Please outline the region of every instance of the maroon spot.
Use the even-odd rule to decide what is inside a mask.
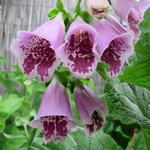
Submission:
[[[110,65],[110,74],[112,75],[118,73],[119,73],[121,65],[121,55],[124,51],[125,53],[125,44],[122,40],[118,39],[116,39],[112,41],[111,42],[109,46],[104,52],[101,58],[101,60]]]
[[[72,34],[70,38],[68,43],[66,45],[65,52],[68,56],[68,59],[74,63],[72,65],[72,63],[70,64],[73,71],[74,72],[84,73],[88,73],[92,70],[90,70],[94,62],[95,57],[92,51],[93,45],[93,39],[92,35],[85,31],[81,31],[74,34]]]
[[[23,63],[24,73],[29,75],[32,71],[33,69],[34,71],[36,64],[37,66],[37,72],[40,76],[42,81],[44,80],[44,76],[47,77],[48,77],[48,70],[51,66],[52,68],[53,63],[56,59],[54,50],[50,48],[50,44],[47,40],[42,38],[35,35],[31,35],[33,36],[27,37],[26,41],[21,41],[20,44],[21,45],[20,47],[24,53],[25,54],[25,58]]]
[[[87,124],[86,127],[88,130],[89,134],[91,134],[96,131],[100,129],[102,127],[103,121],[103,119],[100,115],[99,117],[99,113],[96,111],[94,111],[91,117],[92,123],[93,124]]]
[[[95,15],[103,14],[108,12],[108,8],[102,8],[100,9],[92,8],[92,14]]]
[[[139,33],[138,24],[142,19],[141,13],[136,9],[134,7],[130,12],[128,16],[128,22],[130,29],[134,32],[137,37],[139,36]]]
[[[43,125],[43,129],[44,127],[43,131],[45,138],[48,142],[49,139],[50,141],[52,136],[55,141],[62,139],[67,136],[68,131],[67,126],[67,117],[63,116],[44,116],[46,117],[41,117],[41,121]]]

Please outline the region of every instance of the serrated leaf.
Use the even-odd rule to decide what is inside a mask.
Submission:
[[[136,85],[144,87],[150,89],[150,54],[150,20],[149,22],[150,14],[150,9],[148,9],[145,14],[144,19],[140,24],[139,27],[141,31],[141,35],[140,39],[135,46],[136,54],[138,58],[136,62],[132,65],[126,68],[125,69],[122,75],[119,76],[119,79],[123,82],[131,83]]]
[[[110,114],[114,119],[119,120],[123,123],[126,124],[130,124],[137,123],[143,127],[146,128],[150,128],[150,92],[146,89],[135,86],[132,86],[132,87],[127,84],[122,83],[122,84],[112,81],[110,81],[106,82],[104,93],[105,91],[105,97],[108,107]]]
[[[49,145],[46,145],[52,149],[60,150],[122,150],[122,148],[118,145],[117,144],[110,136],[106,134],[101,131],[96,132],[96,133],[89,137],[85,135],[83,131],[80,130],[80,131],[75,132],[70,134],[66,139],[65,141],[60,143],[56,145],[57,148],[55,148],[55,145],[54,143],[50,143]]]

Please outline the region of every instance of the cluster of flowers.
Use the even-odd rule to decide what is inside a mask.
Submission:
[[[144,12],[150,5],[149,0],[142,0],[139,2],[131,0],[111,0],[112,7],[115,12],[123,21],[127,23],[127,27],[125,27],[118,22],[113,16],[108,13],[111,7],[107,0],[87,0],[87,7],[91,15],[95,16],[92,22],[89,24],[79,17],[77,17],[71,24],[65,36],[65,27],[62,15],[60,13],[53,19],[45,23],[33,31],[31,32],[18,32],[17,37],[11,44],[11,49],[16,55],[18,59],[19,65],[23,72],[31,79],[34,77],[38,77],[41,81],[45,82],[52,81],[46,90],[42,100],[38,115],[36,117],[29,125],[35,128],[39,128],[43,133],[45,137],[45,144],[51,140],[57,141],[66,137],[69,132],[74,130],[77,125],[74,120],[71,111],[68,97],[65,89],[63,85],[54,79],[52,80],[54,72],[61,62],[63,62],[65,67],[67,67],[74,77],[79,78],[89,78],[96,71],[97,63],[101,61],[110,65],[109,76],[116,76],[120,71],[125,61],[134,53],[133,44],[139,37],[140,33],[138,29],[138,23],[142,20]],[[89,135],[101,128],[104,121],[104,117],[106,112],[106,108],[103,100],[101,100],[85,85],[74,87],[74,97],[77,109],[81,120],[85,125],[86,133]],[[100,18],[102,19],[95,19]]]

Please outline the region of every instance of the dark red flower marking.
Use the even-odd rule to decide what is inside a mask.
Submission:
[[[107,13],[109,8],[99,8],[101,9],[92,8],[92,14],[95,15],[100,15],[101,13],[102,17],[105,13]]]
[[[119,39],[116,39],[112,41],[111,42],[109,46],[104,52],[101,58],[101,60],[110,65],[110,75],[112,76],[118,73],[119,73],[122,63],[122,61],[121,63],[122,59],[121,57],[123,52],[124,54],[125,50],[126,49],[127,49],[126,45],[123,40]]]
[[[35,69],[37,69],[37,73],[38,73],[42,81],[44,80],[44,76],[47,77],[48,77],[48,70],[51,66],[52,68],[53,63],[56,59],[54,50],[50,48],[50,42],[47,40],[43,38],[39,37],[35,35],[33,35],[25,38],[27,39],[25,40],[20,41],[20,47],[22,50],[25,56],[23,64],[24,73],[28,75]]]
[[[87,124],[86,127],[88,131],[89,134],[91,134],[98,130],[102,127],[103,121],[103,117],[102,119],[101,115],[98,115],[100,114],[96,111],[94,111],[91,117],[92,123],[93,124]]]
[[[74,34],[72,34],[70,38],[68,43],[66,45],[65,52],[68,56],[68,58],[72,63],[67,65],[71,66],[73,72],[86,73],[88,73],[92,71],[92,66],[94,62],[95,57],[92,51],[93,45],[93,39],[92,35],[87,32],[82,30]]]
[[[68,132],[67,126],[68,122],[67,121],[67,117],[63,116],[44,116],[46,117],[41,117],[41,121],[43,125],[43,131],[46,141],[48,141],[52,140],[57,141],[65,138],[63,137],[66,137]]]

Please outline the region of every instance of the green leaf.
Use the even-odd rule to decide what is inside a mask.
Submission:
[[[3,146],[2,150],[18,150],[20,146],[24,144],[26,141],[26,139],[23,135],[22,137],[23,132],[18,129],[14,126],[11,126],[11,129],[9,129],[8,133],[12,135],[6,136],[7,140],[6,141],[3,145]]]
[[[8,97],[2,99],[4,100],[1,100],[0,107],[0,132],[2,132],[5,127],[5,123],[6,119],[21,107],[23,100],[23,98],[20,98],[15,95],[11,95]]]
[[[140,39],[135,46],[136,51],[137,59],[132,65],[126,68],[125,69],[122,75],[119,76],[119,79],[123,82],[131,83],[136,85],[144,87],[150,89],[150,27],[150,9],[148,9],[145,14],[144,19],[140,24],[139,27],[141,31],[141,35]]]
[[[101,131],[99,131],[95,133],[91,136],[86,136],[83,131],[79,131],[72,133],[68,136],[64,142],[58,143],[60,144],[55,146],[58,148],[53,148],[55,147],[54,143],[51,143],[47,146],[50,147],[52,149],[58,150],[62,149],[60,150],[122,150],[122,148],[118,145],[117,144],[110,136],[106,134]]]
[[[106,83],[104,93],[105,91],[105,99],[107,103],[108,108],[111,116],[116,120],[120,120],[122,123],[126,124],[130,124],[137,123],[143,127],[146,128],[150,128],[150,92],[146,89],[135,86],[130,86],[127,84],[123,84],[125,83],[120,84],[115,81],[107,81]]]
[[[61,0],[57,0],[57,8],[62,11],[63,11],[64,7],[64,6]]]
[[[11,114],[20,108],[22,104],[23,100],[23,98],[19,98],[18,96],[14,95],[10,95],[8,98],[3,100],[0,105],[0,111],[4,112],[8,114]]]
[[[79,15],[81,11],[81,7],[80,6],[81,0],[78,0],[78,1],[74,10],[74,13],[77,15]]]
[[[8,114],[4,112],[0,111],[0,134],[2,132],[5,127],[5,122],[8,117]]]
[[[140,133],[135,133],[133,136],[132,140],[129,142],[127,150],[130,150],[128,149],[133,150],[147,150],[146,147],[144,139],[144,136],[142,131],[138,132]]]
[[[103,78],[104,79],[106,80],[109,79],[109,77],[107,73],[109,69],[109,65],[102,62],[100,62],[99,64],[98,62],[97,68],[98,69],[96,69],[100,76],[101,75]]]
[[[93,17],[87,12],[89,11],[84,10],[80,12],[82,13],[80,15],[82,19],[88,23],[90,23],[93,19]]]
[[[148,150],[150,149],[150,130],[144,129],[143,128],[143,133],[146,145],[147,149]]]
[[[49,20],[50,19],[51,19],[55,18],[60,11],[59,9],[55,8],[51,9],[48,13]]]

